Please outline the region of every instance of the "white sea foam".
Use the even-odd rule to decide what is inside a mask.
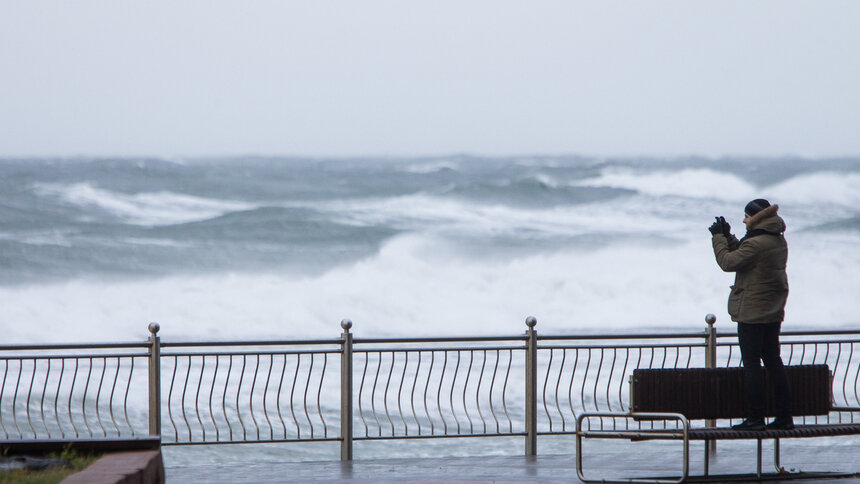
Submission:
[[[656,207],[653,201],[626,197],[614,202],[599,202],[543,208],[524,208],[498,204],[484,204],[468,201],[420,194],[382,199],[378,198],[329,202],[314,204],[313,208],[327,212],[340,222],[361,226],[374,225],[389,225],[406,230],[421,230],[482,236],[494,236],[528,232],[537,237],[554,236],[573,236],[596,232],[603,233],[640,233],[658,230],[679,234],[699,226],[689,224],[684,218],[690,215],[688,206],[666,202]]]
[[[476,260],[462,255],[444,241],[430,236],[405,235],[388,242],[377,255],[355,264],[343,266],[312,278],[254,274],[224,274],[217,277],[181,276],[122,282],[74,281],[56,284],[0,287],[0,312],[5,342],[135,340],[145,338],[148,321],[159,321],[164,339],[337,338],[341,318],[352,318],[358,335],[485,335],[522,333],[526,316],[534,315],[543,333],[565,333],[666,328],[698,330],[703,326],[704,313],[715,312],[720,327],[732,329],[724,307],[732,276],[717,269],[708,238],[673,244],[625,244],[583,251],[570,250],[503,260]],[[792,327],[829,328],[858,322],[853,303],[860,291],[860,255],[853,249],[857,237],[833,242],[810,234],[793,237],[789,267],[791,287],[786,323]],[[836,286],[821,281],[841,281]]]
[[[645,194],[658,196],[675,195],[690,198],[707,198],[727,200],[747,200],[756,195],[756,187],[737,176],[708,169],[697,169],[642,171],[631,168],[605,168],[598,177],[581,180],[574,182],[575,186],[609,187],[629,189]]]
[[[856,212],[860,206],[860,173],[819,172],[797,176],[769,188],[765,191],[775,199],[782,200],[784,204],[803,205],[812,205],[824,212],[831,210],[834,206]]]
[[[407,165],[404,169],[404,171],[415,174],[430,174],[445,170],[459,170],[459,165],[452,161],[434,161],[432,162],[426,162]]]
[[[43,196],[57,197],[67,203],[83,207],[96,207],[130,224],[151,226],[158,225],[167,225],[204,220],[234,211],[251,209],[255,206],[245,202],[211,199],[163,191],[157,192],[130,194],[120,193],[98,188],[89,183],[61,184],[46,184],[34,185],[35,192]]]

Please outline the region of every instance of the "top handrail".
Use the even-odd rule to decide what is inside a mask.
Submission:
[[[0,352],[9,351],[34,350],[56,350],[95,349],[139,348],[146,348],[151,344],[147,341],[139,342],[102,343],[66,343],[44,344],[22,344],[0,345]]]
[[[787,331],[780,331],[780,337],[791,336],[825,336],[848,335],[860,335],[860,329],[840,329],[838,330],[809,330]],[[717,335],[718,338],[733,337],[737,337],[737,332],[719,332]]]
[[[704,338],[708,335],[703,332],[693,332],[689,333],[631,333],[627,334],[623,333],[609,334],[583,334],[561,335],[538,335],[537,340],[608,340],[641,339],[657,339],[690,338]]]
[[[517,335],[491,336],[399,337],[354,338],[353,343],[357,345],[376,344],[410,344],[433,343],[484,342],[525,342],[529,337],[525,334]],[[336,346],[342,344],[342,338],[330,339],[282,340],[189,341],[161,341],[161,347],[168,348],[250,346],[270,347],[275,346],[300,346],[329,345]],[[660,333],[649,333],[559,334],[537,334],[537,341],[588,340],[674,339],[683,338],[698,339],[707,337],[707,332],[672,332]],[[0,345],[0,352],[64,350],[118,349],[147,348],[151,343],[147,340],[133,342],[69,343],[17,344]],[[781,331],[780,335],[784,337],[860,335],[860,328],[855,329],[809,330]],[[737,332],[721,332],[716,333],[717,339],[736,338]]]
[[[402,338],[353,338],[353,344],[369,344],[392,343],[444,343],[467,342],[485,342],[508,341],[526,341],[527,335],[517,335],[515,336],[479,336],[449,337],[424,337]]]
[[[298,346],[321,345],[338,345],[342,343],[342,339],[319,339],[315,340],[249,340],[227,341],[180,341],[172,342],[162,340],[161,347],[165,348],[174,347],[217,347],[240,346]]]

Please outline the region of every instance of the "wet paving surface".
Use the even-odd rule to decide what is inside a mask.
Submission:
[[[338,461],[310,462],[259,463],[168,467],[166,473],[168,482],[247,483],[299,482],[318,483],[391,483],[414,482],[510,483],[525,482],[558,483],[582,482],[577,477],[575,454],[564,455],[461,457],[413,458],[358,460],[346,464]],[[674,442],[620,442],[616,445],[599,445],[590,447],[588,441],[584,445],[585,476],[590,479],[654,476],[680,476],[682,458],[681,445]],[[817,478],[794,482],[860,483],[860,446],[855,441],[846,444],[837,438],[782,440],[781,463],[786,471],[824,471],[857,472],[852,478]],[[756,473],[756,443],[752,441],[719,442],[716,456],[711,458],[710,474]],[[704,444],[694,442],[691,446],[690,475],[702,475]],[[774,472],[772,442],[764,441],[762,469],[765,473]],[[768,482],[787,482],[784,478]],[[740,482],[751,482],[755,479],[745,479]]]

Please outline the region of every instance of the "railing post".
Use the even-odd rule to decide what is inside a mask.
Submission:
[[[537,394],[537,334],[534,328],[537,323],[536,318],[530,316],[526,320],[526,324],[528,328],[526,332],[527,339],[526,343],[525,380],[526,384],[525,393],[525,425],[526,435],[525,456],[535,456],[537,453],[537,404],[536,400]]]
[[[353,458],[353,360],[353,336],[350,332],[352,321],[345,319],[340,322],[343,329],[342,336],[341,375],[341,461],[351,461]]]
[[[161,403],[160,348],[160,337],[156,335],[160,329],[160,324],[153,322],[148,325],[148,329],[150,333],[149,342],[149,359],[148,363],[149,383],[149,435],[154,436],[161,436]]]
[[[716,340],[717,334],[714,325],[716,321],[716,316],[710,313],[706,315],[705,320],[708,326],[706,330],[706,346],[705,364],[706,368],[716,368]],[[707,452],[712,455],[716,455],[716,441],[707,441]],[[716,419],[706,419],[705,424],[706,427],[712,428],[716,426]]]

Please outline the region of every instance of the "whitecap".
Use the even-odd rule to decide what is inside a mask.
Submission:
[[[691,198],[706,198],[726,200],[748,200],[756,195],[756,187],[735,175],[708,169],[697,169],[641,171],[630,168],[613,168],[605,168],[599,176],[573,182],[573,186],[607,187],[634,190],[639,193],[657,196],[675,195]]]
[[[814,205],[818,207],[823,211],[828,211],[827,207],[838,206],[860,211],[860,173],[817,172],[817,173],[800,175],[768,188],[767,192],[774,199],[784,203]]]
[[[455,171],[459,169],[459,165],[452,161],[439,161],[435,162],[423,163],[409,165],[404,168],[404,171],[415,174],[430,174],[439,172],[445,170],[451,170]]]
[[[39,195],[59,198],[66,203],[84,208],[96,208],[116,217],[128,224],[149,226],[168,225],[204,220],[219,216],[229,212],[252,209],[255,205],[237,201],[212,199],[164,191],[128,194],[102,189],[85,182],[70,184],[35,184],[34,191]]]

